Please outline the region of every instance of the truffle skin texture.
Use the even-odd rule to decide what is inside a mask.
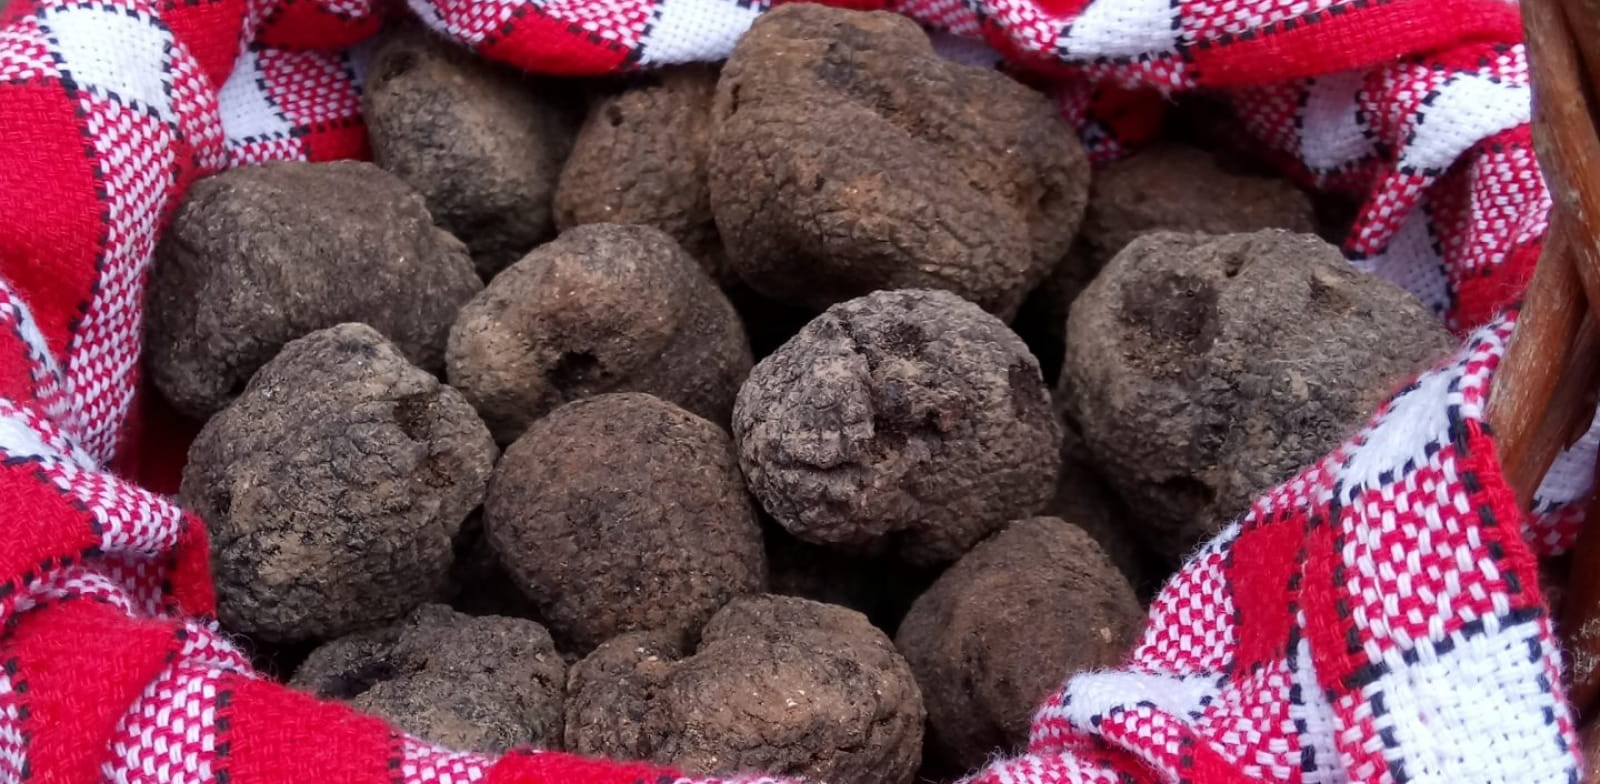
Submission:
[[[1130,243],[1076,301],[1070,316],[1060,398],[1114,487],[1142,521],[1141,534],[1158,554],[1175,560],[1245,510],[1254,498],[1320,457],[1354,432],[1387,396],[1453,347],[1454,342],[1431,312],[1394,284],[1353,269],[1337,249],[1314,236],[1278,231],[1222,236],[1152,233]]]
[[[819,308],[880,289],[929,288],[951,290],[1007,320],[1068,247],[1085,207],[1090,173],[1085,152],[1046,97],[994,71],[959,64],[936,56],[925,33],[910,19],[887,12],[866,13],[795,3],[762,15],[740,41],[723,70],[714,105],[709,184],[713,212],[731,261],[739,275],[764,296]]]
[[[649,80],[593,102],[563,169],[555,196],[555,219],[561,230],[589,223],[627,223],[653,226],[669,234],[720,283],[733,282],[711,212],[706,170],[711,141],[710,111],[717,78],[716,70],[704,64],[670,68],[643,78]]]
[[[762,595],[737,599],[713,617],[693,654],[657,634],[628,634],[610,641],[572,668],[569,676],[566,733],[568,749],[576,753],[651,760],[679,766],[693,776],[755,771],[833,784],[909,784],[920,760],[925,711],[911,671],[887,638],[856,611],[802,599]]]
[[[1116,665],[1133,645],[1144,623],[1144,613],[1127,579],[1083,530],[1055,517],[1038,517],[1015,522],[965,555],[916,600],[900,627],[895,643],[916,674],[929,715],[929,751],[960,772],[972,771],[995,753],[1025,746],[1033,713],[1063,680],[1078,672]]]
[[[530,620],[495,616],[475,617],[458,613],[443,605],[423,605],[400,623],[380,630],[358,633],[328,643],[314,650],[296,672],[289,685],[326,697],[349,700],[353,706],[395,723],[403,731],[445,746],[495,753],[530,745],[545,749],[558,748],[562,740],[566,667],[545,628]]]
[[[880,292],[832,306],[753,370],[739,394],[734,413],[734,436],[751,490],[777,522],[803,540],[872,552],[893,543],[905,560],[922,565],[952,560],[1007,521],[1034,513],[1051,498],[1058,472],[1061,432],[1035,361],[1020,339],[995,317],[947,291],[908,290]]]
[[[464,519],[482,500],[496,450],[485,426],[459,394],[405,361],[396,348],[367,326],[350,324],[319,331],[293,342],[257,373],[239,399],[205,425],[190,448],[180,499],[208,523],[220,619],[231,629],[274,642],[321,640],[391,621],[446,590],[453,540]]]
[[[460,241],[435,226],[420,197],[395,177],[367,163],[278,163],[234,169],[197,181],[188,191],[157,251],[148,303],[147,368],[156,385],[177,408],[200,419],[213,414],[235,397],[254,373],[292,339],[342,323],[361,321],[389,338],[409,361],[433,373],[443,369],[446,336],[458,310],[482,288]]]
[[[762,590],[766,569],[756,512],[747,495],[725,431],[649,394],[624,393],[603,395],[569,404],[534,424],[505,454],[493,475],[484,511],[488,539],[519,588],[537,605],[543,618],[564,647],[584,651],[621,632],[663,629],[674,634],[692,634],[720,607],[737,595]]]
[[[538,249],[500,275],[463,309],[450,335],[448,355],[449,379],[477,408],[501,444],[515,440],[530,423],[564,403],[604,392],[638,391],[656,395],[726,428],[735,394],[753,364],[747,337],[733,306],[698,265],[662,231],[644,226],[597,224],[577,227]]]
[[[416,25],[405,25],[387,32],[373,51],[364,101],[364,112],[376,162],[420,191],[437,222],[461,238],[471,251],[479,274],[487,279],[554,234],[552,199],[564,159],[572,144],[580,114],[572,98],[546,82],[494,65]]]

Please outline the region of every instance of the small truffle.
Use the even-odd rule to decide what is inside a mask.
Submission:
[[[1018,337],[996,318],[948,291],[906,290],[880,292],[833,306],[753,370],[739,394],[734,413],[734,436],[751,490],[777,522],[802,539],[866,552],[892,547],[913,564],[951,561],[1006,521],[1034,513],[1050,499],[1057,476],[1061,432],[1036,362]]]
[[[762,15],[737,45],[723,71],[715,99],[709,185],[713,213],[735,271],[765,296],[819,308],[880,289],[929,288],[952,290],[1006,320],[1067,249],[1084,210],[1090,177],[1087,155],[1047,98],[1002,74],[945,60],[934,52],[925,33],[910,19],[888,12],[865,13],[797,2]]]
[[[1055,517],[1040,517],[1019,521],[982,543],[948,569],[913,605],[901,625],[895,642],[917,676],[928,712],[928,751],[958,773],[973,770],[994,754],[1023,748],[1034,712],[1048,695],[1076,672],[1115,665],[1128,652],[1143,626],[1144,613],[1128,581],[1084,531]]]
[[[256,374],[237,401],[209,421],[192,444],[180,488],[183,504],[208,522],[220,619],[228,628],[272,642],[323,640],[393,620],[445,591],[452,554],[452,540],[466,517],[482,500],[495,457],[493,440],[464,398],[406,361],[396,348],[369,327],[351,324],[319,331],[291,342]]]
[[[514,618],[467,616],[440,605],[423,605],[398,624],[333,640],[313,651],[288,684],[326,698],[349,700],[353,706],[395,723],[402,730],[441,745],[497,754],[522,745],[558,749],[562,739],[566,666],[545,629],[533,621]]]
[[[644,226],[597,224],[577,227],[538,249],[499,275],[483,292],[464,307],[450,335],[447,361],[450,381],[475,405],[501,444],[512,442],[534,421],[563,403],[604,392],[636,391],[652,394],[726,427],[735,395],[752,362],[748,341],[736,311],[702,269],[662,231]]]
[[[538,421],[508,449],[493,475],[484,509],[489,542],[520,589],[539,607],[541,616],[564,646],[585,651],[620,632],[661,629],[676,634],[692,634],[731,597],[763,589],[766,569],[756,512],[746,492],[727,434],[713,424],[651,396],[637,393],[606,394],[569,404]]]
[[[711,214],[706,166],[711,144],[710,111],[717,75],[712,67],[699,64],[666,69],[640,78],[644,81],[593,103],[563,169],[555,196],[555,219],[562,230],[589,223],[623,223],[649,225],[668,233],[720,283],[734,282]]]
[[[487,280],[553,234],[552,196],[581,115],[576,102],[552,82],[539,80],[494,64],[414,24],[397,26],[378,40],[370,60],[363,109],[376,162],[420,191],[438,224],[459,236],[471,251],[479,274]]]
[[[1049,344],[1050,351],[1039,351],[1042,362],[1048,355],[1052,365],[1060,355],[1066,319],[1072,302],[1117,252],[1138,236],[1157,230],[1214,234],[1242,233],[1275,228],[1308,233],[1316,228],[1315,208],[1309,196],[1286,180],[1231,172],[1218,165],[1210,154],[1197,149],[1171,144],[1153,147],[1098,170],[1091,184],[1087,209],[1074,246],[1030,296],[1018,318],[1020,332],[1025,322]]]
[[[199,419],[217,412],[239,393],[255,371],[292,339],[345,322],[367,323],[390,340],[410,362],[432,373],[443,369],[446,336],[459,308],[482,288],[461,242],[435,226],[420,197],[395,177],[367,163],[279,163],[233,169],[198,181],[189,189],[156,253],[148,301],[147,368],[155,384],[178,409]]]
[[[569,676],[566,727],[567,748],[575,753],[650,760],[679,766],[694,776],[756,771],[832,784],[909,784],[920,760],[925,711],[911,671],[886,636],[855,611],[792,597],[756,596],[736,599],[709,621],[696,651],[647,632],[612,639],[574,667]]]
[[[1128,245],[1078,299],[1070,315],[1060,398],[1114,487],[1139,517],[1141,535],[1156,552],[1174,561],[1247,508],[1253,498],[1322,456],[1353,432],[1397,386],[1447,353],[1455,343],[1433,314],[1398,286],[1352,268],[1336,248],[1313,236],[1279,231],[1224,236],[1150,233]]]

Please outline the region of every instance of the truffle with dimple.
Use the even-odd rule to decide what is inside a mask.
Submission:
[[[289,684],[324,697],[349,700],[353,706],[387,719],[405,731],[444,746],[495,753],[526,745],[558,749],[562,739],[566,666],[545,629],[531,620],[493,616],[474,617],[458,613],[443,605],[423,605],[398,624],[337,639],[314,650],[296,672]]]
[[[1147,234],[1125,247],[1076,301],[1069,319],[1060,399],[1117,491],[1139,513],[1140,533],[1156,552],[1175,560],[1247,508],[1252,499],[1320,457],[1354,432],[1396,387],[1449,352],[1455,343],[1430,311],[1396,285],[1353,269],[1336,248],[1314,236],[1276,230],[1223,236],[1167,233]]]
[[[1051,498],[1058,469],[1061,432],[1036,362],[1018,337],[994,316],[946,291],[905,290],[876,293],[831,307],[755,368],[739,393],[734,415],[734,435],[751,490],[777,522],[801,539],[862,551],[894,549],[911,562],[925,564],[952,560],[1007,521],[1034,513]]]
[[[570,403],[537,422],[509,448],[495,470],[485,505],[485,523],[490,543],[519,588],[532,600],[563,647],[584,651],[617,634],[638,630],[661,630],[680,635],[693,634],[721,606],[737,595],[762,590],[766,571],[759,526],[726,433],[709,422],[650,395],[617,392]]]
[[[570,752],[659,761],[701,775],[757,771],[834,784],[910,784],[920,759],[925,712],[912,673],[886,636],[855,611],[802,599],[762,595],[737,599],[712,618],[694,651],[650,633],[627,634],[606,643],[571,669],[568,685],[566,738]]]
[[[710,209],[706,167],[711,144],[710,109],[718,74],[711,66],[697,64],[670,68],[640,78],[644,81],[593,103],[562,171],[555,197],[555,218],[560,229],[591,223],[629,223],[653,226],[669,234],[720,283],[733,282]]]
[[[294,341],[257,373],[238,400],[207,423],[191,446],[181,485],[181,501],[208,523],[219,616],[227,628],[275,643],[327,639],[393,620],[446,590],[456,531],[482,498],[497,452],[486,428],[459,394],[405,360],[397,349],[368,326],[351,324],[323,330]]]
[[[934,288],[953,291],[1006,319],[1067,249],[1085,207],[1090,174],[1086,153],[1046,97],[991,69],[968,66],[937,56],[918,24],[896,13],[860,12],[796,2],[762,15],[738,43],[722,71],[713,108],[713,141],[709,167],[711,207],[735,272],[764,296],[819,308],[879,289]]]
[[[1078,672],[1117,664],[1130,648],[1143,625],[1144,613],[1128,581],[1086,532],[1058,518],[1042,517],[1016,521],[957,561],[912,605],[897,633],[896,644],[916,674],[928,712],[930,753],[955,770],[969,772],[995,753],[1024,747],[1034,711],[1063,680]]]
[[[458,309],[482,288],[462,243],[435,226],[420,197],[396,177],[367,163],[281,163],[237,168],[197,181],[187,192],[157,250],[149,292],[146,366],[155,384],[177,408],[200,419],[213,414],[237,396],[254,373],[292,339],[345,322],[362,322],[386,336],[409,361],[431,372],[442,370],[446,337]]]
[[[747,339],[736,311],[703,270],[666,233],[646,226],[594,224],[575,227],[502,272],[483,292],[464,307],[450,334],[447,361],[450,380],[477,408],[501,443],[513,441],[529,424],[563,403],[599,393],[633,391],[652,394],[726,427],[736,390],[753,363]]]
[[[480,275],[487,280],[553,234],[552,198],[561,169],[577,128],[580,114],[570,96],[554,84],[494,64],[415,24],[398,26],[381,36],[372,53],[364,93],[363,111],[376,163],[407,181],[423,195],[436,221],[466,242]]]

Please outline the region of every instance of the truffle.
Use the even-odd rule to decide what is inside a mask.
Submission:
[[[292,339],[345,322],[364,322],[389,339],[410,362],[432,373],[442,369],[446,336],[459,308],[482,288],[461,242],[435,226],[420,197],[395,177],[367,163],[280,163],[232,169],[192,184],[156,251],[147,307],[147,369],[155,384],[176,407],[197,419],[212,415],[239,394],[253,373]]]
[[[555,83],[531,77],[494,64],[415,24],[397,26],[382,36],[373,49],[365,86],[363,111],[376,162],[420,191],[437,222],[467,243],[481,277],[488,279],[554,234],[552,197],[581,115],[576,101]]]
[[[443,605],[423,605],[397,625],[336,639],[314,650],[290,680],[290,685],[329,698],[349,700],[353,706],[391,721],[404,731],[445,746],[497,753],[519,746],[558,748],[562,740],[566,667],[546,630],[534,621],[503,617],[476,617],[460,614]]]
[[[1430,311],[1398,287],[1352,268],[1337,249],[1314,236],[1272,230],[1225,236],[1166,233],[1147,234],[1125,247],[1077,300],[1070,315],[1060,398],[1114,487],[1139,516],[1141,536],[1160,554],[1174,561],[1247,508],[1254,498],[1339,445],[1401,384],[1449,351],[1455,343]]]
[[[833,784],[909,784],[920,760],[924,711],[912,673],[886,636],[855,611],[792,597],[754,596],[736,599],[711,619],[695,651],[650,633],[627,634],[609,641],[571,669],[568,686],[566,736],[568,749],[577,753],[649,760],[679,766],[693,776],[758,771]]]
[[[1090,173],[1085,151],[1046,97],[995,71],[961,64],[937,56],[918,24],[896,13],[852,11],[799,2],[764,13],[738,43],[724,68],[714,103],[709,185],[713,214],[735,271],[758,292],[773,298],[819,308],[880,289],[933,288],[953,291],[1008,320],[1026,295],[1066,251],[1085,207]]]
[[[717,76],[712,66],[698,64],[670,68],[638,77],[642,82],[593,102],[564,167],[555,196],[555,218],[561,230],[588,223],[627,223],[653,226],[669,234],[720,283],[733,282],[711,212],[706,167],[711,143],[710,112]]]
[[[573,228],[507,269],[463,309],[450,334],[447,362],[450,381],[475,405],[500,443],[510,443],[532,422],[564,403],[598,393],[632,391],[650,393],[726,427],[735,395],[752,362],[748,341],[736,311],[702,269],[662,231],[644,226],[594,224]]]
[[[676,634],[693,634],[719,608],[736,595],[762,590],[766,571],[759,526],[725,431],[675,406],[645,394],[617,392],[570,403],[537,422],[509,448],[495,470],[485,505],[486,532],[503,565],[564,646],[584,651],[617,634],[637,630],[663,630]]]
[[[219,616],[227,627],[274,643],[326,639],[390,621],[445,591],[455,534],[483,497],[496,452],[490,434],[461,395],[406,361],[395,347],[365,325],[339,325],[292,341],[256,374],[239,399],[207,423],[192,444],[181,485],[181,501],[208,523]]]
[[[916,600],[900,626],[895,642],[917,676],[928,712],[930,753],[958,772],[972,771],[995,753],[1024,748],[1034,710],[1068,677],[1077,672],[1116,665],[1131,647],[1143,626],[1144,613],[1129,583],[1086,532],[1056,517],[1038,517],[1015,522],[959,559]]]
[[[777,522],[801,539],[867,552],[893,548],[914,564],[951,561],[1006,521],[1034,513],[1050,499],[1057,476],[1061,431],[1034,358],[1002,321],[948,291],[906,290],[880,292],[832,306],[753,370],[739,394],[734,412],[734,436],[751,490]]]

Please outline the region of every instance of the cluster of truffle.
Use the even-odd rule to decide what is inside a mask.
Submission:
[[[1431,313],[1389,284],[1357,273],[1317,234],[1319,212],[1301,191],[1182,146],[1157,147],[1095,172],[1048,99],[1001,73],[942,60],[919,27],[899,16],[794,4],[765,13],[721,67],[685,67],[608,83],[565,83],[506,72],[414,27],[389,31],[372,54],[366,105],[376,163],[273,164],[221,173],[192,186],[158,251],[149,304],[146,367],[167,401],[204,424],[191,449],[180,496],[210,527],[221,620],[297,686],[360,706],[437,742],[494,752],[523,744],[670,763],[699,774],[761,769],[836,784],[896,784],[955,776],[1024,741],[1032,709],[1072,672],[1117,664],[1139,634],[1147,595],[1177,559],[1263,491],[1338,442],[1397,383],[1451,344]]]

